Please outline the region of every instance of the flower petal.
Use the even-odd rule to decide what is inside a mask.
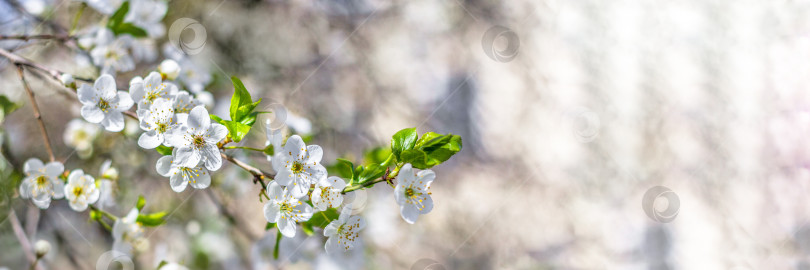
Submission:
[[[212,123],[205,134],[206,142],[211,143],[217,143],[223,140],[228,135],[228,131],[226,127],[223,125],[215,123]]]
[[[156,164],[156,169],[157,173],[165,177],[166,177],[170,176],[173,158],[172,156],[164,156],[159,159],[158,160]]]
[[[51,177],[57,177],[63,173],[64,171],[64,166],[62,163],[58,162],[49,162],[49,163],[45,165],[45,174]]]
[[[299,181],[294,181],[291,185],[287,186],[287,187],[291,193],[292,196],[296,198],[300,198],[306,195],[307,195],[310,186]]]
[[[153,149],[157,147],[163,142],[164,138],[163,134],[159,134],[155,132],[151,131],[147,132],[142,133],[138,140],[138,145],[143,148],[146,149]]]
[[[419,215],[419,211],[414,204],[405,204],[401,206],[401,215],[403,219],[407,222],[411,224],[414,224],[417,220]]]
[[[108,74],[101,75],[95,82],[94,85],[95,90],[99,92],[98,93],[100,97],[108,99],[112,97],[116,91],[116,84],[114,78]]]
[[[197,106],[190,111],[187,121],[187,125],[192,131],[193,134],[202,133],[207,131],[210,125],[211,120],[208,113],[207,109],[203,106]]]
[[[116,109],[119,110],[124,111],[130,109],[134,104],[134,102],[129,93],[122,91],[118,91],[118,102],[116,105]]]
[[[201,167],[198,167],[196,173],[194,180],[190,183],[191,186],[197,189],[204,189],[210,186],[211,182],[211,177],[209,172],[205,169]]]
[[[308,157],[306,161],[306,163],[311,164],[316,163],[320,163],[321,160],[323,155],[323,151],[321,147],[317,145],[311,145],[307,146],[307,151]]]
[[[218,149],[216,145],[210,144],[206,144],[202,149],[202,155],[205,161],[205,166],[208,170],[212,171],[216,171],[221,167],[222,163],[222,158]]]
[[[188,181],[184,178],[182,173],[180,172],[176,172],[170,176],[170,185],[173,191],[178,192],[178,193],[184,191],[188,185]]]
[[[279,220],[281,216],[280,209],[278,205],[273,202],[269,202],[264,205],[263,209],[264,213],[264,216],[268,222],[273,223],[277,223]]]
[[[107,131],[114,132],[118,132],[124,129],[125,124],[123,116],[124,115],[120,112],[115,111],[110,113],[105,117],[101,123]]]
[[[175,159],[176,166],[189,167],[194,167],[198,165],[201,159],[200,151],[196,151],[189,147],[180,147],[177,151]]]
[[[83,104],[91,104],[93,105],[97,103],[99,99],[94,88],[92,86],[85,84],[83,84],[78,88],[77,93],[79,101]]]
[[[291,237],[289,238],[295,237],[296,231],[296,222],[288,218],[280,218],[277,223],[276,222],[278,228],[285,237]]]
[[[289,137],[284,147],[283,153],[289,156],[295,160],[304,160],[305,154],[306,146],[301,137],[297,135],[292,135],[294,136]]]
[[[105,113],[94,104],[90,105],[89,103],[88,105],[84,105],[81,109],[81,114],[84,119],[91,123],[99,123],[103,121],[105,117]]]
[[[44,165],[42,161],[36,158],[30,158],[25,162],[24,167],[24,172],[27,174],[31,174],[35,172],[43,172],[40,170],[44,169]]]

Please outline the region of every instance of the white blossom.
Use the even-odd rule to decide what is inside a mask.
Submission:
[[[139,212],[137,208],[133,208],[125,217],[118,218],[115,222],[112,229],[112,234],[114,239],[113,250],[119,251],[127,254],[131,254],[133,247],[142,245],[145,243],[143,226],[138,223],[137,219]]]
[[[118,178],[119,174],[117,169],[112,166],[112,160],[107,160],[101,165],[99,173],[100,177],[99,178],[100,182],[99,186],[100,196],[97,205],[99,209],[102,209],[114,206],[115,204],[114,192],[115,184]]]
[[[313,208],[309,205],[300,201],[285,188],[284,189],[274,181],[267,186],[266,193],[269,200],[264,206],[264,216],[268,222],[274,223],[284,236],[289,237],[294,237],[296,233],[296,222],[301,222],[309,220],[313,214]]]
[[[160,98],[164,98],[168,99],[173,98],[177,91],[177,88],[174,84],[162,81],[161,75],[157,72],[150,72],[146,78],[135,77],[130,82],[129,92],[133,99],[138,105],[138,109],[149,109],[153,102]]]
[[[173,191],[178,192],[184,191],[189,184],[196,189],[204,189],[211,185],[211,177],[209,171],[203,166],[202,162],[190,167],[180,166],[178,162],[174,162],[174,156],[163,156],[157,162],[156,169],[159,174],[165,177],[170,177],[170,185]],[[173,154],[177,154],[175,149]]]
[[[324,211],[328,208],[332,208],[340,206],[343,201],[342,191],[346,186],[345,181],[339,177],[332,176],[321,180],[316,185],[311,195],[311,201],[316,209],[320,211]]]
[[[68,183],[64,188],[65,196],[68,201],[71,208],[76,211],[80,212],[86,210],[89,204],[92,204],[99,200],[100,193],[95,184],[95,179],[90,175],[86,175],[80,168],[71,172],[68,177]]]
[[[96,46],[90,52],[93,62],[93,64],[101,68],[101,73],[106,74],[114,74],[118,72],[126,72],[135,69],[135,63],[128,51],[130,47],[132,37],[127,35],[116,37],[108,28],[99,28],[96,34],[95,39],[92,43]]]
[[[44,240],[39,240],[35,242],[34,249],[37,257],[40,258],[44,256],[50,251],[51,247],[50,243],[48,241]]]
[[[31,158],[25,162],[23,170],[26,176],[23,180],[19,190],[21,198],[30,198],[36,206],[42,209],[47,209],[52,199],[61,199],[64,195],[64,182],[59,177],[64,171],[64,167],[62,163],[58,162],[51,162],[47,164],[43,164],[39,159]]]
[[[301,137],[297,135],[293,135],[287,141],[283,149],[278,149],[272,160],[272,164],[274,169],[277,173],[275,180],[278,184],[289,187],[291,194],[297,198],[304,196],[308,193],[311,184],[315,184],[322,178],[326,178],[326,170],[322,164],[320,164],[323,154],[322,148],[317,145],[306,146]]]
[[[105,74],[98,78],[92,87],[84,83],[78,90],[78,96],[79,100],[83,105],[81,113],[85,120],[92,123],[101,123],[107,131],[117,132],[123,130],[124,126],[124,120],[122,112],[127,110],[133,105],[133,101],[128,93],[116,90],[115,81],[112,76]]]
[[[142,133],[138,140],[138,145],[143,148],[148,149],[153,149],[164,143],[165,137],[172,130],[180,126],[175,115],[172,101],[164,98],[159,98],[154,101],[148,109],[137,109],[137,115],[140,120],[139,124],[140,128],[146,132]]]
[[[170,59],[166,59],[160,63],[158,67],[158,71],[165,76],[166,79],[171,80],[175,80],[179,74],[181,70],[181,69],[179,65],[176,61]]]
[[[67,86],[65,87],[70,87],[73,82],[74,84],[74,78],[71,74],[67,73],[62,73],[59,78],[63,85]]]
[[[352,210],[351,206],[347,204],[341,211],[339,218],[329,223],[324,229],[324,236],[328,237],[325,247],[327,253],[332,254],[347,251],[353,248],[356,240],[359,235],[359,231],[365,227],[365,222],[360,216],[351,216]]]
[[[63,138],[65,145],[74,148],[82,159],[89,158],[93,151],[93,141],[99,134],[101,130],[97,124],[88,123],[87,121],[78,118],[70,121],[66,126]]]
[[[178,166],[189,167],[196,167],[201,161],[209,171],[216,171],[222,166],[222,159],[217,144],[227,136],[228,131],[223,125],[216,123],[212,123],[207,110],[202,106],[197,106],[190,111],[188,119],[184,125],[172,130],[167,137],[168,143],[177,149],[174,161]]]
[[[188,115],[193,108],[203,105],[201,101],[196,99],[192,96],[186,91],[179,91],[172,100],[172,105],[174,112],[178,118],[178,122],[184,124],[187,120]]]
[[[120,6],[123,2],[123,0],[81,0],[89,5],[88,6],[105,15],[110,15],[114,13]]]
[[[423,170],[416,174],[410,164],[405,164],[400,170],[396,178],[397,182],[395,189],[395,198],[400,207],[401,215],[406,222],[413,224],[417,219],[420,214],[427,214],[432,210],[433,206],[430,190],[430,185],[435,178],[435,173],[431,170]]]
[[[168,6],[165,1],[157,0],[131,0],[130,5],[130,9],[125,18],[125,22],[130,22],[146,31],[151,38],[159,38],[165,34],[165,27],[162,22],[162,21],[168,10]]]

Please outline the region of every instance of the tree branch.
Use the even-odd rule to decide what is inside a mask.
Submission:
[[[29,67],[35,69],[39,71],[48,74],[52,78],[61,84],[61,75],[66,73],[60,71],[45,67],[8,51],[4,49],[0,48],[0,56],[3,56],[16,65]],[[85,78],[74,77],[74,80],[84,81],[85,82],[91,83],[95,82],[91,79]]]
[[[34,116],[38,123],[41,134],[51,162],[55,161],[55,157],[43,120],[33,92],[25,79],[23,66],[17,64],[17,70],[22,83],[27,93],[31,103],[34,112]]]

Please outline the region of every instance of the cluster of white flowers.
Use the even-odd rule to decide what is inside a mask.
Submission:
[[[30,198],[35,205],[42,209],[47,209],[52,199],[60,199],[64,197],[68,200],[71,208],[76,211],[85,211],[89,205],[97,202],[100,196],[100,192],[96,180],[90,175],[84,173],[81,169],[73,170],[67,177],[67,185],[63,179],[64,165],[59,162],[52,162],[45,164],[40,160],[35,158],[31,158],[25,162],[24,167],[25,177],[19,191],[23,198]]]

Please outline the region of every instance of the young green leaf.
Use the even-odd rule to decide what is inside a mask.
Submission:
[[[238,122],[223,120],[223,124],[228,130],[230,135],[234,142],[240,142],[247,134],[252,127]]]
[[[235,76],[231,78],[234,86],[234,93],[231,99],[231,103],[229,109],[231,121],[239,122],[251,126],[255,120],[255,119],[258,114],[251,114],[255,108],[260,103],[261,99],[255,102],[253,102],[249,92],[241,81]],[[244,119],[246,118],[252,116],[252,119]]]
[[[312,217],[307,221],[303,223],[308,224],[313,227],[317,227],[322,228],[326,227],[331,221],[338,219],[339,213],[336,208],[329,208],[324,211],[314,213]]]
[[[426,153],[419,149],[410,149],[405,151],[401,155],[401,162],[406,163],[410,163],[415,168],[421,169],[425,169],[429,168],[427,161],[427,157]]]
[[[119,25],[121,25],[125,17],[129,10],[129,1],[124,1],[118,9],[114,13],[110,18],[107,24],[107,27],[112,30],[116,29]]]
[[[336,166],[338,173],[339,176],[343,178],[349,179],[353,179],[354,175],[355,175],[354,164],[350,161],[346,159],[340,158],[338,158],[337,161]]]
[[[122,34],[129,34],[133,36],[134,37],[145,37],[147,36],[147,32],[143,29],[131,23],[120,23],[122,24],[118,24],[115,28],[111,29],[112,31],[116,36]]]
[[[136,203],[136,207],[139,211],[142,210],[145,205],[145,199],[143,195],[140,195]]]
[[[172,155],[173,149],[172,147],[168,147],[163,145],[159,145],[156,149],[156,151],[162,155]]]
[[[360,175],[358,177],[358,183],[362,183],[376,179],[381,177],[385,172],[387,167],[380,166],[379,164],[369,164],[371,165],[367,165]]]
[[[393,135],[391,143],[391,147],[392,151],[399,161],[400,159],[400,154],[406,150],[412,149],[415,145],[418,135],[415,128],[407,128],[402,130],[401,130]]]
[[[1,95],[0,96],[0,109],[5,114],[3,115],[7,115],[9,114],[21,106],[20,105],[13,102],[5,96]]]
[[[144,226],[151,227],[159,226],[165,222],[164,217],[165,217],[167,213],[165,212],[156,212],[158,213],[146,214],[148,215],[140,214],[139,214],[136,220],[136,221]]]

